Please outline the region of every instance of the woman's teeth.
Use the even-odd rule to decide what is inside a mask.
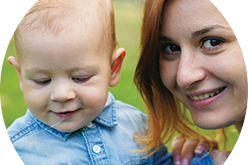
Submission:
[[[206,99],[210,97],[212,97],[218,94],[224,90],[226,88],[224,87],[219,89],[218,89],[211,92],[206,93],[199,95],[189,95],[189,96],[191,99],[196,101]]]

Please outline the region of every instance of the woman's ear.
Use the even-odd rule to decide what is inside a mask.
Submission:
[[[120,74],[121,68],[123,61],[124,58],[126,54],[126,52],[124,48],[120,48],[112,55],[111,66],[111,71],[112,69],[111,77],[110,86],[112,87],[117,85],[120,79]]]
[[[15,67],[16,70],[18,74],[20,82],[20,88],[22,92],[23,90],[22,80],[21,76],[20,63],[19,62],[15,57],[11,56],[9,57],[8,58],[8,62]]]

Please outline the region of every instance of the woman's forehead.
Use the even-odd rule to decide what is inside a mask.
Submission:
[[[229,25],[225,19],[216,7],[208,0],[203,0],[205,1],[200,0],[198,1],[192,0],[186,1],[178,0],[174,0],[172,1],[168,1],[164,6],[162,21],[163,23],[162,28],[162,32],[171,33],[170,31],[184,30],[186,32],[191,32],[200,30],[206,27],[217,26],[222,26],[229,27]]]

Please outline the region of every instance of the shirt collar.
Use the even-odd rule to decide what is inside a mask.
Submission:
[[[247,136],[248,130],[248,121],[246,124],[239,135],[238,139],[234,147],[233,146],[233,151],[234,149],[238,144],[238,143],[242,141],[245,136]]]
[[[105,106],[103,110],[94,120],[94,122],[100,123],[101,124],[107,127],[112,127],[117,125],[118,124],[117,121],[116,110],[117,108],[115,103],[115,99],[113,95],[112,95],[109,91],[108,96]]]
[[[59,131],[48,125],[42,122],[35,117],[30,111],[29,109],[27,113],[27,114],[29,118],[32,118],[30,119],[35,121],[33,122],[35,122],[42,128],[44,129],[41,131],[40,132],[46,131],[49,132],[54,135],[61,139],[61,140],[66,141],[68,138],[72,133],[73,132],[67,133]]]
[[[93,120],[94,122],[98,123],[107,127],[112,127],[117,125],[118,124],[117,121],[116,110],[115,99],[113,95],[109,92],[108,95],[108,97],[104,108],[100,114]],[[28,112],[27,113],[30,118],[34,118],[33,119],[38,125],[44,129],[44,131],[47,131],[61,139],[61,140],[66,141],[68,138],[73,132],[66,133],[64,132],[59,131],[48,125],[44,123],[39,120],[28,110]],[[76,132],[75,130],[74,132]]]

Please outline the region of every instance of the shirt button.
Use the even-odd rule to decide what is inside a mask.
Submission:
[[[93,151],[96,153],[100,153],[101,149],[98,145],[94,145],[93,147]]]
[[[88,125],[87,123],[87,127],[90,128],[94,125],[92,123],[91,121]]]

